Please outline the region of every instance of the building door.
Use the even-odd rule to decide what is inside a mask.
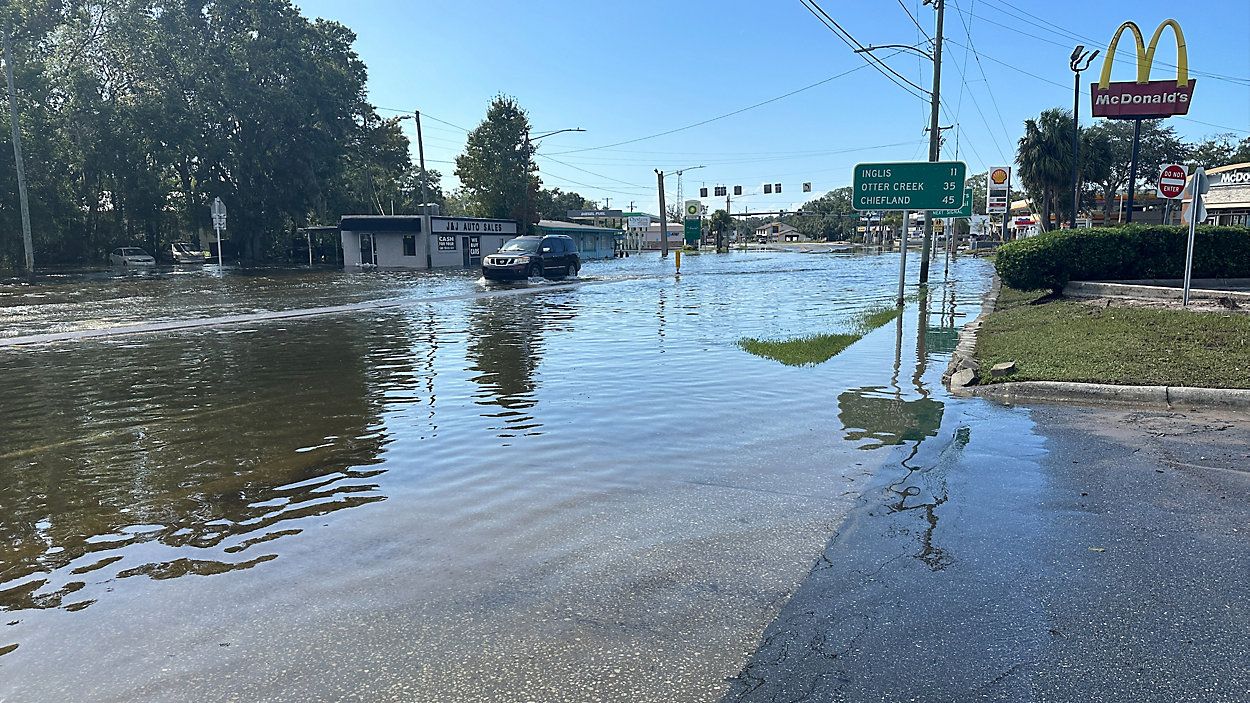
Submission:
[[[361,265],[376,265],[376,261],[373,238],[373,235],[369,233],[362,233],[359,240],[360,244],[360,259]]]
[[[466,268],[481,265],[481,251],[480,236],[475,235],[462,237],[463,260],[463,264]]]

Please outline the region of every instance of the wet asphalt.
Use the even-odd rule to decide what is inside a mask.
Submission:
[[[1133,701],[1250,701],[1250,421],[1200,415],[1049,406],[1013,410],[974,402],[924,446],[899,449],[897,471],[884,470],[766,633],[722,701]]]

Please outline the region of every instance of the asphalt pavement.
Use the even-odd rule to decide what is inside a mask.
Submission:
[[[884,470],[771,626],[722,701],[1168,701],[1250,701],[1250,418],[1053,406],[1009,409],[971,402],[935,438],[899,448],[895,470]]]

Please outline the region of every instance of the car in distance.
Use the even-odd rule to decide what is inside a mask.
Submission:
[[[518,280],[533,277],[543,277],[565,275],[576,275],[580,269],[580,259],[575,241],[567,235],[549,235],[545,236],[520,236],[507,241],[498,251],[483,258],[482,266],[483,276],[489,280]]]
[[[206,259],[206,253],[193,247],[189,243],[183,242],[175,242],[171,244],[171,255],[174,263],[180,265],[201,265],[205,263]]]
[[[156,260],[143,249],[132,247],[122,247],[112,251],[109,258],[111,264],[117,266],[155,266]]]

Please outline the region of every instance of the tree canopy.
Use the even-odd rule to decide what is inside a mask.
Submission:
[[[531,127],[527,114],[512,96],[498,95],[490,103],[483,121],[469,133],[464,153],[456,158],[456,174],[462,185],[462,194],[478,216],[517,220],[524,227],[538,221],[538,191],[541,184],[533,157],[536,147],[528,140]]]
[[[210,201],[219,196],[229,207],[229,242],[244,260],[257,261],[280,254],[296,226],[334,222],[344,212],[381,212],[407,204],[414,177],[404,136],[397,119],[383,119],[365,98],[366,68],[353,47],[356,35],[339,23],[304,18],[289,0],[13,0],[0,11],[0,18],[13,26],[13,61],[37,255],[41,263],[99,262],[107,251],[123,244],[162,249],[167,243],[208,233]],[[0,267],[20,257],[14,169],[0,167]],[[0,149],[9,156],[13,150],[5,128]]]

